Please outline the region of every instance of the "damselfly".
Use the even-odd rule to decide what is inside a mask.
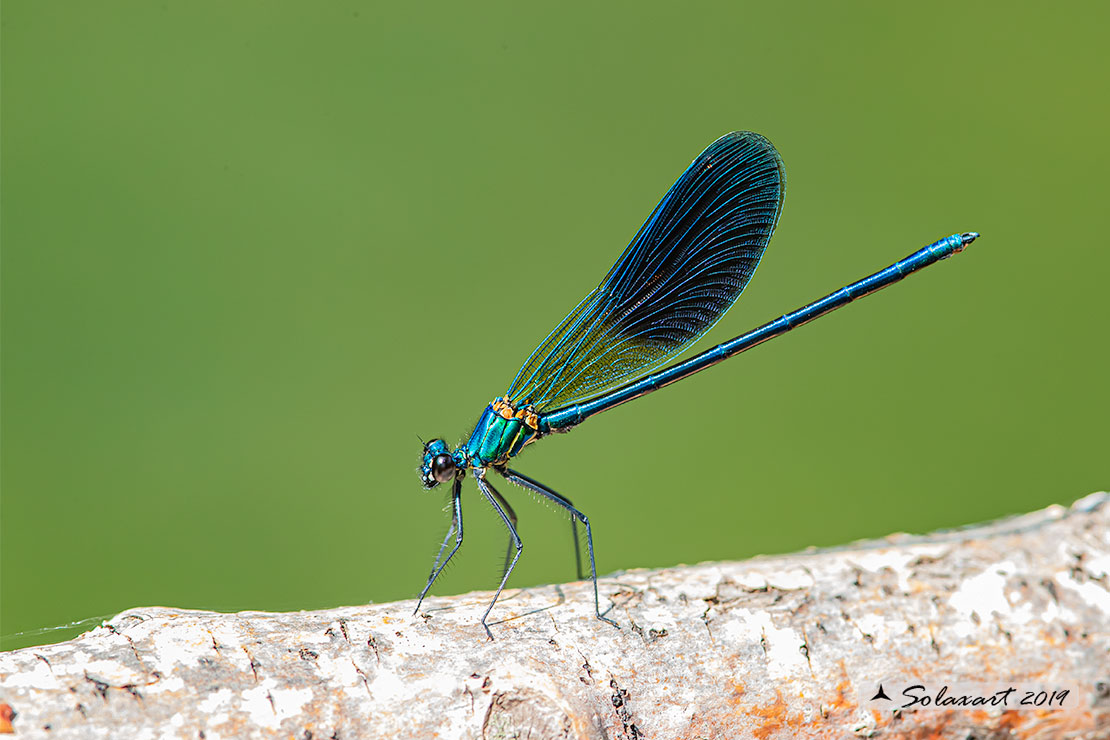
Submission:
[[[491,640],[487,619],[522,551],[515,512],[487,478],[490,471],[557,504],[570,514],[580,580],[582,576],[577,524],[584,525],[597,618],[618,626],[600,611],[591,525],[586,515],[561,494],[509,467],[510,460],[528,445],[552,433],[566,431],[597,414],[689,376],[895,282],[917,270],[959,252],[979,235],[973,232],[952,235],[927,246],[884,269],[749,332],[661,370],[657,368],[689,346],[717,322],[740,295],[753,274],[774,231],[783,204],[785,177],[782,159],[768,140],[752,132],[731,132],[708,146],[673,184],[598,287],[589,293],[530,355],[504,395],[487,406],[466,442],[452,451],[441,438],[425,444],[420,472],[425,488],[452,483],[452,520],[416,609],[463,541],[461,489],[466,472],[472,470],[479,492],[489,501],[510,533],[510,542],[497,592],[481,618]],[[443,558],[453,534],[456,541]]]

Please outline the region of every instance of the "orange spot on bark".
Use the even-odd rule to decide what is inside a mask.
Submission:
[[[853,711],[857,706],[855,702],[851,700],[850,695],[851,684],[849,680],[845,678],[838,683],[836,687],[837,697],[829,704],[831,711]]]
[[[731,681],[732,689],[729,700],[730,704],[736,704],[741,701],[746,691],[746,685],[742,682],[737,680]]]
[[[783,728],[787,721],[787,707],[780,694],[776,691],[776,701],[766,707],[753,708],[752,715],[765,721],[753,731],[753,735],[760,740],[765,740],[772,733]]]

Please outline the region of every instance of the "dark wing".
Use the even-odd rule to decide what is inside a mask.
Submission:
[[[532,403],[539,412],[565,406],[646,373],[682,351],[715,324],[740,295],[755,270],[774,229],[782,207],[786,177],[781,159],[769,140],[753,132],[733,132],[710,144],[674,183],[604,279],[536,349],[518,373],[505,397],[515,404]]]

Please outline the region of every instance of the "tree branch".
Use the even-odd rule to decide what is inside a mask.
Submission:
[[[130,610],[72,641],[0,654],[0,701],[14,706],[17,736],[51,738],[372,738],[842,738],[846,737],[1109,738],[1110,726],[1110,496],[1095,493],[1067,508],[1056,507],[984,525],[918,537],[905,535],[785,556],[618,574],[601,580],[601,594],[620,630],[594,619],[591,586],[582,582],[507,592],[494,613],[496,641],[488,642],[478,619],[491,594],[482,592],[430,600],[421,616],[409,617],[413,601],[308,612],[227,614],[155,607]],[[894,709],[907,701],[903,689],[917,682],[935,699],[935,687],[978,681],[958,697],[1018,685],[1004,706]],[[1064,710],[1019,710],[1021,687],[1070,688]],[[880,682],[891,700],[872,699]]]

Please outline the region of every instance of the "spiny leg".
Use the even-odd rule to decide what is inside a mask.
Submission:
[[[575,558],[576,574],[578,580],[584,580],[585,576],[583,572],[579,538],[577,529],[578,519],[572,514],[570,519]],[[517,522],[515,514],[503,498],[499,496],[499,501],[508,509],[508,513],[515,526]],[[509,556],[511,552],[512,544],[511,541],[506,556],[506,567],[508,564]],[[569,504],[573,507],[569,499],[560,495],[565,504]],[[502,476],[508,479],[504,472],[499,470]],[[487,485],[493,488],[491,483],[487,480]]]
[[[461,546],[463,539],[463,532],[461,508],[461,492],[462,478],[457,478],[454,482],[452,490],[452,500],[453,510],[452,523],[438,553],[427,583],[420,595],[413,613],[414,615],[419,611],[420,605],[436,579],[443,569]],[[441,564],[440,559],[452,532],[454,531],[456,538],[455,545]]]
[[[451,523],[438,552],[429,575],[428,584],[425,585],[430,585],[435,576],[436,572],[448,543],[456,531],[457,523],[458,518],[453,507],[452,514],[452,518]]]
[[[591,526],[586,516],[578,510],[564,497],[536,481],[508,468],[498,469],[502,476],[511,482],[533,491],[551,500],[568,510],[574,519],[581,522],[586,528],[587,544],[590,562],[591,575],[595,596],[595,611],[597,618],[619,628],[616,622],[602,615],[600,609],[595,560],[593,547]]]
[[[575,558],[576,572],[576,576],[579,581],[584,580],[585,576],[582,568],[581,549],[577,528],[578,520],[573,514],[570,518]],[[572,505],[569,499],[562,497],[566,503]]]
[[[498,502],[501,498],[484,479],[483,475],[476,473],[475,478],[480,490],[497,512],[505,525],[509,530],[512,541],[516,551],[503,576],[493,599],[490,603],[482,617],[481,623],[485,629],[490,640],[494,639],[486,621],[494,605],[499,597],[512,570],[520,556],[523,546],[512,521]]]
[[[500,493],[496,490],[487,479],[484,484],[489,487],[490,491],[504,510],[511,522],[514,530],[519,520],[513,509]],[[502,577],[503,579],[508,571],[514,548],[514,542],[511,536],[507,548],[502,571]]]

